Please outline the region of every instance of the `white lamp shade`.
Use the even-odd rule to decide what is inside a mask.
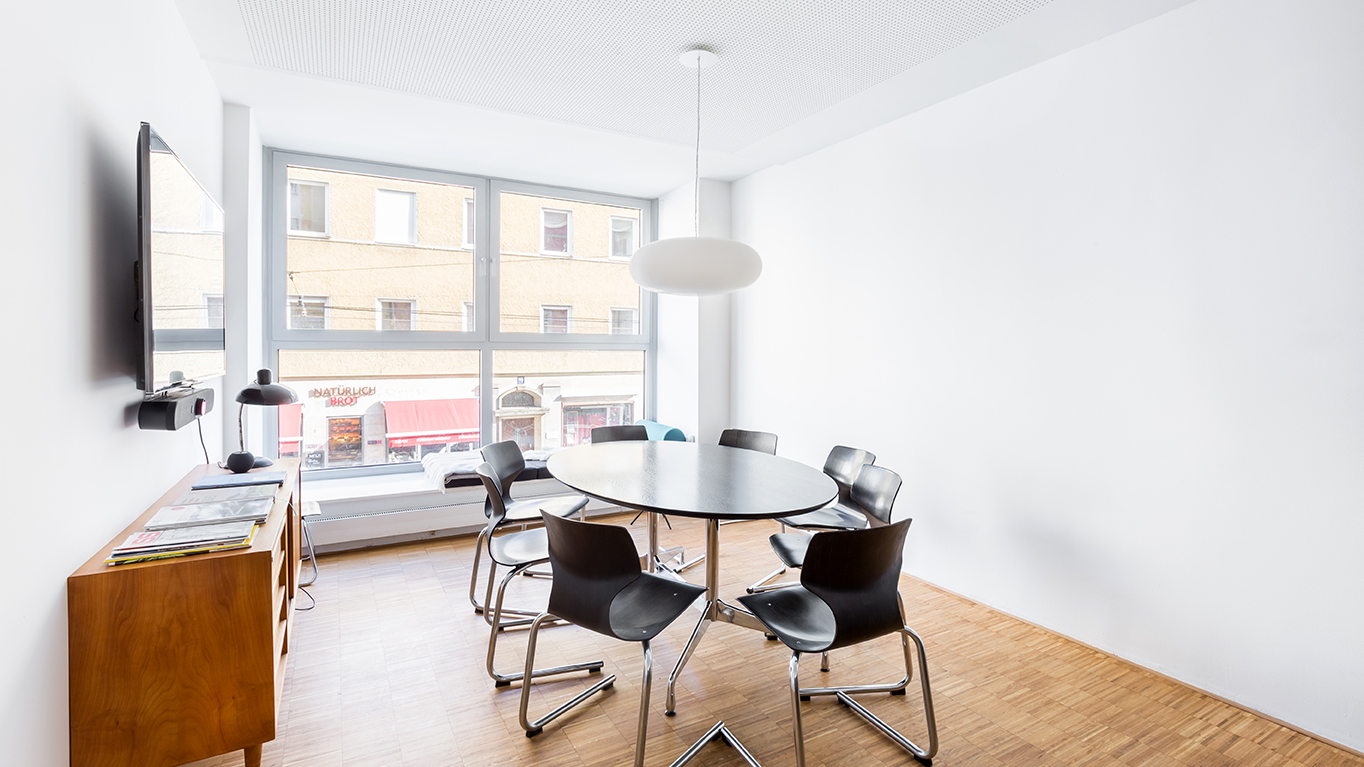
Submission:
[[[679,237],[655,241],[639,248],[631,257],[630,272],[633,279],[642,287],[656,292],[683,295],[712,295],[737,291],[754,283],[762,272],[762,261],[756,250],[746,244],[729,239],[708,237]]]

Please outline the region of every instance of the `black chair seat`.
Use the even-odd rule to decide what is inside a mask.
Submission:
[[[643,641],[652,639],[669,625],[691,605],[697,598],[705,593],[705,587],[642,572],[637,579],[625,587],[612,599],[609,611],[609,622],[612,632],[620,639],[630,641]]]
[[[509,524],[527,522],[541,522],[541,510],[557,517],[565,517],[576,514],[587,505],[588,499],[580,494],[570,496],[550,496],[515,500],[506,504],[505,522]]]
[[[837,626],[834,613],[826,602],[800,585],[763,593],[738,597],[740,602],[757,616],[778,639],[792,649],[807,653],[822,652],[833,648]]]
[[[809,545],[812,536],[796,533],[786,533],[784,534],[775,534],[769,537],[769,541],[773,550],[787,568],[802,568]]]
[[[809,512],[779,519],[779,521],[790,527],[832,530],[863,529],[869,525],[866,516],[860,512],[841,504],[836,504]]]
[[[490,538],[489,549],[491,559],[501,566],[514,567],[548,560],[548,539],[543,527]]]

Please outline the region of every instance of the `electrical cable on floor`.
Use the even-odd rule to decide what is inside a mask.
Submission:
[[[299,585],[297,589],[309,597],[310,604],[307,608],[295,606],[294,611],[308,611],[316,607],[316,602],[314,597],[308,592],[306,587]]]
[[[206,464],[211,464],[211,460],[209,458],[204,437],[202,422],[202,418],[196,418],[196,422],[198,423],[199,436],[205,459]]]

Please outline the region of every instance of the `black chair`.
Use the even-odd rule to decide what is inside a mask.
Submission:
[[[863,530],[821,532],[810,537],[799,586],[739,597],[740,602],[755,615],[792,650],[789,671],[796,767],[804,767],[805,761],[800,702],[814,696],[833,695],[921,762],[929,763],[939,748],[924,645],[920,637],[905,623],[903,604],[897,588],[903,556],[903,546],[910,520]],[[905,676],[899,683],[817,688],[800,688],[799,660],[802,653],[822,653],[895,633],[900,633],[905,660]],[[917,746],[853,699],[852,694],[880,692],[903,694],[913,674],[908,640],[915,642],[929,739],[927,749]]]
[[[486,527],[480,534],[476,545],[470,580],[469,600],[477,613],[482,613],[491,625],[491,619],[484,605],[477,602],[476,595],[479,563],[484,542],[497,526],[540,524],[542,510],[555,516],[581,515],[589,500],[583,495],[551,496],[514,500],[510,495],[511,484],[526,466],[520,448],[515,441],[508,440],[483,447],[480,452],[496,481],[497,492],[489,491],[485,500],[485,516],[491,521],[495,516],[501,519],[498,525]],[[507,608],[504,612],[531,617],[539,612]],[[497,563],[490,561],[489,581],[495,578]],[[485,491],[490,487],[484,481]]]
[[[591,430],[591,444],[597,444],[619,441],[648,441],[648,430],[642,425],[617,425],[611,426],[596,427]]]
[[[717,443],[722,446],[744,449],[775,455],[777,447],[777,436],[771,433],[730,428],[723,431]],[[746,520],[723,520],[718,523],[724,525],[739,523]],[[704,559],[703,555],[693,563],[698,563]]]
[[[485,530],[489,559],[495,564],[510,568],[509,572],[501,581],[494,605],[492,595],[493,577],[489,578],[485,604],[493,604],[489,622],[491,629],[487,650],[486,671],[499,688],[523,678],[523,672],[505,674],[498,672],[495,667],[496,646],[499,634],[508,626],[529,624],[529,619],[506,622],[502,620],[506,587],[512,579],[532,566],[549,561],[547,536],[544,527],[493,536],[494,531],[503,521],[501,513],[495,508]],[[531,671],[532,678],[577,671],[600,672],[603,661],[594,661]],[[502,492],[496,470],[491,464],[484,462],[476,470],[490,496],[499,497]]]
[[[718,444],[724,446],[752,450],[775,455],[777,447],[777,436],[771,433],[738,429],[725,429],[722,433]]]
[[[544,621],[557,617],[605,636],[643,644],[643,671],[635,759],[636,767],[643,766],[651,685],[652,658],[650,642],[706,591],[704,587],[642,572],[630,534],[624,527],[573,521],[545,514],[544,519],[554,577],[547,611],[539,615],[530,626],[524,677],[532,677],[538,631]],[[522,682],[519,720],[528,737],[539,734],[548,723],[614,682],[613,674],[537,720],[530,722],[528,713],[531,684]]]
[[[814,511],[778,519],[782,526],[782,534],[789,527],[805,530],[834,530],[861,529],[868,526],[868,518],[851,499],[851,487],[863,466],[874,464],[876,456],[868,451],[844,446],[836,446],[830,451],[823,468],[824,473],[834,479],[840,495],[831,505]],[[788,572],[785,563],[775,570],[745,589],[750,594],[787,586],[792,584],[769,584],[773,579]]]

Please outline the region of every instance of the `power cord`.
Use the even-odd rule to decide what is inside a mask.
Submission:
[[[316,607],[316,602],[314,597],[308,592],[306,587],[299,585],[296,589],[309,597],[310,603],[309,607],[294,607],[295,611],[308,611]]]
[[[203,449],[206,464],[211,464],[208,454],[204,437],[202,421],[202,418],[195,418],[198,426],[200,442]]]

